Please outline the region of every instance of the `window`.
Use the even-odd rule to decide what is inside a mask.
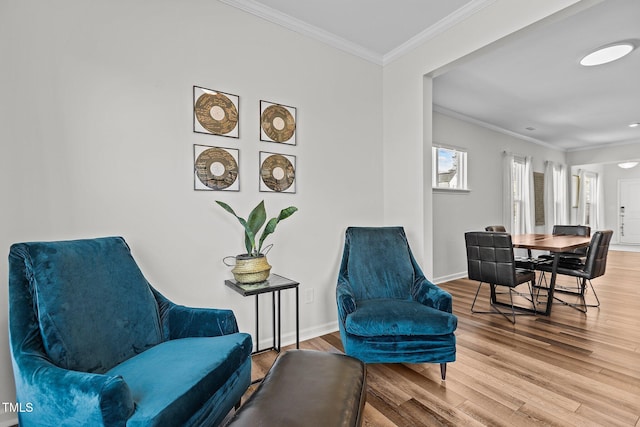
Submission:
[[[530,157],[517,156],[510,153],[505,152],[504,161],[504,209],[503,211],[504,223],[510,227],[510,232],[515,234],[532,233],[534,228],[533,199],[533,175],[531,165],[532,162]]]
[[[597,173],[589,172],[585,172],[584,177],[584,204],[583,213],[584,211],[583,223],[592,227],[593,228],[597,228],[597,213],[598,207],[597,184],[598,177]]]
[[[512,181],[513,197],[513,219],[512,230],[517,233],[524,233],[525,227],[524,216],[525,218],[525,208],[528,200],[524,197],[525,190],[524,185],[526,179],[525,170],[525,158],[515,157],[512,163],[512,175],[513,183]]]
[[[548,234],[552,232],[554,224],[563,224],[567,223],[567,208],[568,204],[567,187],[566,169],[565,165],[549,161],[545,162],[545,181],[544,185],[545,211],[545,220]]]
[[[460,149],[450,148],[439,146],[432,146],[432,184],[433,188],[464,190],[468,190],[467,183],[467,152]]]

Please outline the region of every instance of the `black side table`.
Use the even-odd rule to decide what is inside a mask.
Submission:
[[[299,282],[294,281],[276,274],[271,274],[267,281],[252,284],[240,283],[233,279],[225,280],[225,285],[244,296],[248,296],[255,295],[256,331],[255,335],[256,345],[256,349],[253,354],[265,351],[272,350],[280,353],[281,343],[281,304],[280,291],[294,288],[296,292],[296,349],[299,349],[299,289],[298,291]],[[265,349],[259,349],[259,312],[258,295],[265,293],[272,293],[272,317],[273,339],[273,346]],[[277,311],[277,347],[276,344],[276,310],[275,297],[276,291],[278,296]]]

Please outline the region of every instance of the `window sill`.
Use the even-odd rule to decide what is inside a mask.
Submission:
[[[469,189],[464,189],[446,188],[432,187],[432,191],[435,193],[439,193],[460,194],[467,194],[471,192],[471,190]]]

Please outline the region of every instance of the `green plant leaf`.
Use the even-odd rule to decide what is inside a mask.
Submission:
[[[255,246],[255,237],[256,233],[252,229],[245,219],[237,215],[233,209],[229,205],[225,203],[220,201],[215,202],[228,212],[235,216],[244,228],[245,232],[245,246],[248,254],[251,254]]]
[[[258,252],[260,253],[263,247],[263,243],[268,235],[272,234],[275,230],[277,225],[280,221],[285,219],[289,217],[298,210],[295,206],[290,206],[290,207],[283,209],[278,216],[270,219],[267,224],[260,238],[258,248]]]
[[[249,254],[254,255],[258,255],[260,251],[256,246],[255,242],[255,238],[260,229],[264,224],[266,220],[266,209],[265,211],[264,201],[261,201],[252,211],[249,216],[247,222],[248,227],[251,232],[246,234],[245,242],[248,249],[250,246]]]
[[[282,220],[286,219],[299,209],[293,206],[281,210],[278,216],[270,219],[265,226],[258,245],[256,247],[256,238],[261,227],[265,224],[266,218],[266,212],[263,199],[251,212],[247,220],[237,215],[233,209],[227,204],[220,201],[215,202],[228,212],[235,216],[244,228],[245,232],[245,245],[248,255],[256,256],[260,254],[262,249],[263,243],[267,236],[274,232],[278,223]]]

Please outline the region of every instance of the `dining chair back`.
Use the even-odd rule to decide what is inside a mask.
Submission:
[[[465,239],[467,254],[468,279],[480,281],[471,308],[472,313],[492,314],[499,313],[514,323],[516,314],[515,307],[513,303],[513,292],[515,287],[526,282],[535,282],[535,272],[530,270],[517,268],[514,255],[511,235],[504,232],[478,232],[465,232]],[[483,283],[489,284],[491,293],[491,306],[494,311],[483,312],[474,310],[480,288]],[[504,286],[509,288],[508,294],[510,298],[511,319],[507,314],[496,307],[496,286]],[[528,295],[534,311],[532,289],[530,285]]]
[[[574,235],[581,236],[590,237],[591,233],[591,227],[586,225],[554,225],[552,232],[553,235]],[[587,246],[582,248],[577,248],[572,251],[561,254],[561,258],[564,257],[582,257],[586,256]]]
[[[557,268],[557,274],[565,275],[575,277],[578,282],[578,288],[574,291],[569,290],[556,286],[556,292],[578,295],[581,299],[581,303],[571,303],[554,296],[555,299],[580,311],[586,312],[587,307],[599,307],[600,302],[591,280],[605,274],[609,247],[613,233],[612,229],[611,230],[597,231],[592,235],[590,243],[587,248],[586,257],[584,262],[574,263],[568,263],[559,261]],[[545,281],[544,272],[552,273],[552,266],[550,262],[538,264],[537,269],[543,272],[540,278],[540,284]],[[586,285],[588,281],[596,301],[596,304],[587,304],[585,298]]]

